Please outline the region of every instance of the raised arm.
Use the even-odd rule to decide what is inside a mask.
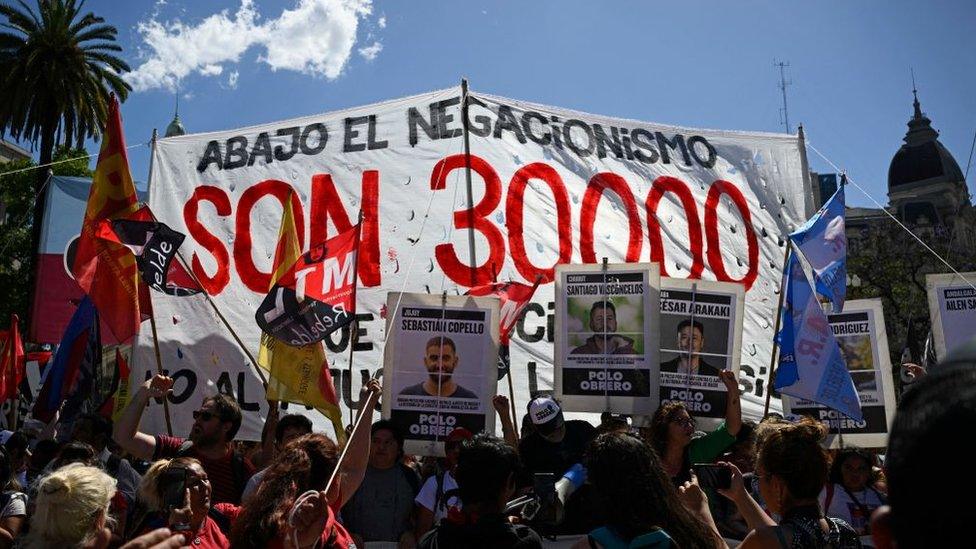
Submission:
[[[270,464],[275,455],[275,432],[279,419],[279,402],[275,400],[268,400],[269,408],[262,431],[260,448],[250,460],[257,470],[263,468]]]
[[[749,528],[755,530],[768,526],[776,526],[776,524],[752,497],[745,488],[743,476],[739,469],[734,465],[728,463],[720,462],[719,464],[729,467],[732,471],[732,481],[729,489],[718,489],[719,493],[733,502]]]
[[[365,475],[369,457],[371,437],[371,430],[376,404],[382,392],[382,387],[377,379],[370,379],[363,390],[369,394],[364,398],[359,399],[362,404],[358,421],[347,442],[346,457],[340,465],[339,475],[341,494],[340,507],[344,505],[358,489]]]
[[[492,404],[498,414],[502,427],[503,437],[506,443],[513,447],[518,451],[519,443],[519,439],[512,419],[508,398],[502,395],[495,395],[492,399]]]
[[[727,431],[733,436],[737,436],[741,428],[742,424],[740,394],[738,383],[734,373],[729,370],[724,370],[720,372],[720,377],[727,389],[727,404],[725,422]]]
[[[174,381],[172,378],[158,374],[143,383],[136,392],[116,422],[113,431],[113,437],[116,443],[129,453],[137,458],[144,459],[152,459],[155,449],[156,441],[154,436],[141,432],[138,429],[142,414],[150,398],[163,398],[171,392]]]

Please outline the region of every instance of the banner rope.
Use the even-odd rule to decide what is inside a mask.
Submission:
[[[909,234],[930,253],[959,277],[971,288],[976,292],[976,286],[965,277],[945,259],[941,256],[925,242],[921,238],[898,219],[883,205],[850,177],[850,175],[847,175],[847,182],[856,188],[890,218],[902,229]],[[835,170],[839,172],[844,172],[838,166],[823,154],[806,139],[806,145]]]
[[[98,153],[85,156],[80,156],[48,163],[0,173],[0,177],[11,175],[28,171],[52,166],[77,160],[88,159],[98,156]],[[147,143],[139,143],[125,147],[126,150],[149,145]]]

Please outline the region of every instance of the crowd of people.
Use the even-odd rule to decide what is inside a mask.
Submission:
[[[528,403],[518,431],[505,396],[492,400],[504,432],[501,438],[456,427],[445,439],[443,458],[422,458],[404,453],[404,437],[394,422],[373,419],[382,388],[375,379],[365,385],[359,420],[342,448],[301,414],[279,416],[278,406],[271,406],[260,444],[235,441],[243,416],[234,398],[218,394],[202,401],[187,439],[140,431],[141,416],[148,403],[169,394],[173,381],[159,374],[141,386],[115,424],[97,415],[82,415],[59,437],[57,419],[41,433],[4,431],[0,436],[0,547],[249,548],[361,548],[372,542],[389,542],[403,548],[537,548],[552,536],[576,536],[575,548],[761,548],[956,547],[976,515],[967,501],[973,475],[956,474],[952,481],[940,475],[953,452],[949,445],[976,416],[976,370],[970,360],[940,365],[913,385],[902,397],[887,449],[825,449],[826,426],[807,417],[793,423],[772,415],[758,423],[742,422],[737,381],[728,373],[721,374],[729,395],[725,420],[707,432],[698,431],[696,421],[680,402],[665,402],[645,425],[634,425],[632,419],[605,413],[599,425],[565,418],[559,402],[543,393]],[[694,474],[704,463],[726,473],[726,484],[713,484]]]

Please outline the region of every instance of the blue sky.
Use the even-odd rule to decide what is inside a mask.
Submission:
[[[391,2],[359,0],[316,0],[126,1],[91,0],[85,5],[115,25],[139,87],[122,107],[129,144],[148,140],[154,127],[162,133],[173,115],[175,80],[180,82],[180,114],[189,132],[221,130],[342,108],[454,85],[465,75],[475,90],[595,113],[689,126],[742,130],[782,131],[776,59],[788,61],[790,122],[803,122],[810,142],[850,174],[881,202],[885,202],[888,162],[901,144],[912,109],[910,66],[914,67],[922,106],[965,172],[976,123],[976,3],[966,1],[684,2]],[[148,169],[148,147],[130,151],[134,178],[145,181]],[[848,204],[871,205],[859,191],[848,192]],[[812,169],[834,171],[811,153]]]

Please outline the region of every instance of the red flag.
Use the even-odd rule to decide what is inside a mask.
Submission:
[[[351,323],[355,319],[357,276],[357,260],[360,243],[360,224],[315,246],[292,262],[289,269],[279,276],[254,315],[263,332],[289,345],[298,347],[319,342],[334,331]]]
[[[531,286],[515,282],[495,283],[472,288],[465,294],[472,296],[494,296],[500,299],[499,331],[501,345],[508,345],[510,333],[526,306],[530,301],[541,280],[537,279],[535,283]]]
[[[0,333],[2,340],[2,359],[0,359],[0,401],[6,401],[17,397],[19,386],[25,375],[26,356],[19,332],[17,315],[12,315],[9,330]]]
[[[109,112],[90,192],[72,271],[76,280],[95,305],[106,324],[120,342],[126,341],[137,332],[141,320],[139,300],[139,275],[135,258],[125,246],[98,238],[96,232],[102,220],[120,218],[138,209],[135,188],[130,175],[118,101],[113,95],[109,104]]]

